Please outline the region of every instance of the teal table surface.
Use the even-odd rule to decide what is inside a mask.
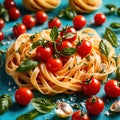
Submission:
[[[4,67],[0,68],[0,95],[4,94],[5,93],[12,94],[12,97],[13,103],[9,110],[4,114],[2,115],[0,115],[0,120],[16,120],[17,117],[23,114],[27,113],[33,109],[32,105],[30,104],[24,107],[19,105],[15,102],[14,95],[15,91],[17,87],[12,78],[6,74],[4,65],[2,66]],[[115,14],[109,15],[107,16],[107,20],[105,24],[101,26],[96,26],[92,24],[91,24],[93,20],[95,14],[99,12],[106,12],[107,10],[105,7],[106,4],[114,4],[118,7],[120,7],[120,0],[103,0],[103,2],[101,8],[94,12],[90,14],[84,14],[85,17],[87,21],[87,25],[84,27],[90,27],[95,29],[102,38],[103,33],[104,34],[106,27],[108,27],[110,23],[115,22],[120,22],[120,16],[118,16]],[[6,23],[4,28],[3,31],[5,35],[4,44],[0,44],[0,50],[6,50],[15,40],[15,39],[12,34],[12,27],[17,23],[21,22],[21,19],[23,15],[28,14],[35,14],[33,13],[28,11],[24,8],[22,4],[22,0],[15,0],[16,3],[21,12],[21,16],[17,21],[13,21]],[[111,116],[106,116],[105,113],[109,108],[112,103],[120,98],[112,99],[108,98],[105,94],[104,89],[104,85],[102,85],[100,92],[96,95],[98,96],[104,100],[105,104],[105,108],[101,114],[97,116],[94,116],[90,115],[91,120],[120,120],[120,114],[116,114],[115,116],[109,117]],[[80,93],[76,93],[71,95],[60,94],[55,96],[50,96],[42,95],[42,94],[38,92],[34,92],[35,96],[44,97],[54,98],[56,100],[60,100],[68,102],[71,104],[76,103],[76,102],[79,103],[83,102],[86,98],[86,96]],[[54,110],[52,110],[52,111],[46,114],[43,114],[35,118],[35,120],[62,120],[62,118],[60,118],[56,115]],[[58,8],[48,13],[49,18],[51,18],[58,15],[59,10],[65,8],[67,5],[68,7],[68,0],[61,0],[61,3]],[[48,27],[48,20],[45,24],[41,25],[39,25],[30,30],[26,31],[29,33],[33,33],[38,32],[44,29],[47,29]],[[64,26],[68,25],[72,26],[73,24],[71,20],[68,20],[64,18],[61,19],[63,27]],[[118,42],[120,42],[120,30],[115,31],[116,34],[118,39]],[[119,54],[120,52],[120,47],[116,48],[116,54]],[[70,116],[69,118],[63,119],[66,120],[70,120],[71,118]],[[3,59],[4,63],[5,63],[5,57],[3,57]],[[3,3],[3,0],[0,0],[0,3]],[[113,77],[114,76],[110,76],[109,79]],[[73,101],[70,100],[72,97]],[[87,110],[85,109],[84,109],[85,111]]]

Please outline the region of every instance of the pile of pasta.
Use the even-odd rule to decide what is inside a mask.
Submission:
[[[70,94],[74,92],[81,91],[81,85],[82,81],[86,78],[90,78],[92,76],[103,82],[106,80],[109,74],[116,70],[116,63],[114,57],[115,57],[115,53],[114,49],[109,42],[106,41],[110,49],[110,53],[107,59],[100,51],[99,46],[101,39],[100,37],[94,29],[88,28],[86,28],[79,31],[77,31],[77,36],[76,41],[81,40],[86,39],[90,41],[92,45],[92,50],[90,54],[86,57],[82,58],[76,53],[68,60],[60,70],[55,73],[54,74],[47,70],[46,66],[44,62],[40,62],[35,68],[29,71],[25,72],[17,72],[16,70],[25,59],[27,59],[34,60],[36,55],[36,49],[30,50],[31,47],[34,42],[39,40],[40,38],[44,38],[47,40],[51,40],[50,35],[50,29],[42,31],[35,36],[34,40],[31,40],[31,36],[34,34],[24,34],[20,35],[10,48],[7,50],[6,57],[6,66],[5,64],[6,71],[9,75],[13,77],[14,80],[19,87],[26,87],[30,89],[36,89],[42,93],[52,95],[60,93],[65,93]]]
[[[49,11],[56,8],[60,3],[60,0],[23,0],[23,4],[25,7],[27,9],[34,12],[41,11]]]
[[[102,4],[102,0],[69,0],[69,3],[73,10],[74,9],[76,12],[81,13],[90,13],[100,8],[101,4]]]

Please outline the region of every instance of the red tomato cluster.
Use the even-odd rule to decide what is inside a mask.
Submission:
[[[2,31],[3,28],[5,23],[4,22],[4,21],[1,17],[0,19],[0,43],[4,38],[4,33]]]

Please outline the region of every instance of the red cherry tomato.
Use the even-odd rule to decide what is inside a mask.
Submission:
[[[73,24],[76,29],[80,29],[84,27],[86,25],[86,21],[85,17],[81,15],[78,15],[74,17],[73,20]]]
[[[61,59],[57,58],[50,57],[47,61],[46,65],[47,69],[53,73],[54,73],[58,71],[62,68],[63,65]]]
[[[27,29],[31,29],[32,28],[36,25],[36,21],[35,18],[30,15],[25,15],[24,17],[23,15],[22,22],[26,27]]]
[[[86,100],[86,108],[89,113],[93,115],[97,115],[101,113],[102,112],[104,108],[104,104],[103,100],[95,96],[93,96],[91,97]]]
[[[87,115],[89,114],[87,114],[82,111],[79,110],[77,111],[72,114],[71,120],[90,120],[89,116]]]
[[[106,19],[106,16],[102,13],[97,13],[94,17],[95,24],[98,25],[103,25],[101,24],[105,23]]]
[[[49,28],[53,29],[51,28],[55,27],[60,28],[61,24],[61,22],[59,18],[55,17],[55,18],[49,20],[48,23]]]
[[[4,3],[4,7],[8,10],[13,7],[16,7],[16,2],[15,4],[14,0],[5,0]]]
[[[62,37],[62,40],[66,40],[70,42],[74,42],[72,41],[76,40],[77,36],[77,31],[72,27],[65,27],[67,28],[63,28],[63,29],[60,33],[60,37]]]
[[[8,10],[9,17],[10,15],[10,20],[17,20],[19,18],[21,14],[18,8],[14,7],[13,7]]]
[[[81,56],[83,58],[87,56],[91,51],[92,50],[92,46],[90,42],[87,40],[82,40],[82,42],[77,48],[78,50],[77,51],[80,57]]]
[[[1,17],[0,20],[0,30],[2,30],[4,26],[5,23],[3,19]]]
[[[46,13],[43,11],[38,11],[35,16],[36,16],[37,22],[40,24],[42,24],[47,21],[48,17]]]
[[[104,88],[106,95],[112,98],[116,98],[120,96],[120,83],[116,80],[110,80],[106,82]]]
[[[27,88],[20,88],[16,91],[15,95],[15,99],[17,103],[21,105],[25,105],[29,104],[32,98],[33,98],[33,94],[31,90]]]
[[[4,38],[4,34],[1,30],[0,33],[0,43]]]
[[[100,81],[93,77],[89,79],[85,79],[82,83],[82,89],[83,93],[87,95],[87,96],[91,96],[96,94],[100,91],[100,87],[101,87]]]
[[[22,34],[25,33],[26,33],[26,26],[25,25],[21,23],[22,24],[18,24],[13,27],[13,34],[17,37]]]
[[[47,61],[52,55],[52,50],[48,47],[39,46],[38,48],[37,46],[36,53],[37,59],[44,61]]]

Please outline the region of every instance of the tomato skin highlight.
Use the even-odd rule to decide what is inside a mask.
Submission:
[[[0,43],[4,38],[4,34],[1,30],[0,33]]]
[[[33,94],[32,91],[27,88],[22,88],[24,87],[17,89],[16,93],[15,94],[15,99],[17,103],[24,106],[30,103],[31,99],[33,98]]]
[[[16,7],[16,2],[15,4],[14,0],[4,0],[4,7],[8,10],[13,7]]]
[[[106,95],[112,98],[116,98],[120,96],[120,86],[118,81],[116,80],[110,80],[106,82],[104,88]]]
[[[2,30],[5,24],[4,20],[1,18],[0,19],[0,30]]]

